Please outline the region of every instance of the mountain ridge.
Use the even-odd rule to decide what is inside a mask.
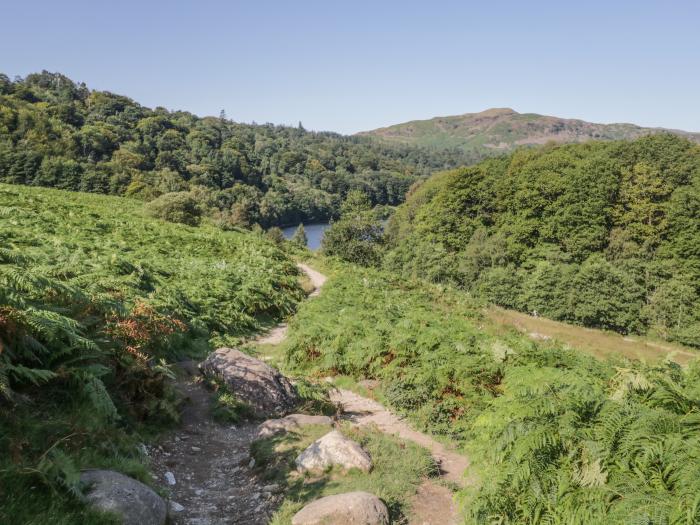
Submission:
[[[566,143],[593,140],[628,140],[655,133],[669,133],[682,136],[700,144],[700,133],[674,129],[641,126],[631,123],[617,123],[605,124],[533,113],[520,113],[510,108],[490,108],[480,112],[449,116],[439,116],[423,120],[414,120],[357,133],[357,135],[374,137],[385,142],[422,146],[435,149],[459,149],[477,159],[509,152],[520,146],[534,146],[552,142]]]

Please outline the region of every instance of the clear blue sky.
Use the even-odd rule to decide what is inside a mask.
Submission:
[[[299,120],[309,129],[353,132],[414,119],[479,111],[491,107],[511,107],[519,111],[543,113],[601,122],[622,121],[700,131],[700,0],[483,1],[292,1],[168,1],[160,0],[80,1],[62,0],[24,2],[1,0],[0,71],[12,76],[43,70],[59,71],[92,87],[127,95],[145,105],[188,110],[200,115],[217,115],[222,107],[233,120],[296,124]]]

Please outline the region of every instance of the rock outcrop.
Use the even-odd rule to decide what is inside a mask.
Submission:
[[[368,492],[350,492],[321,498],[307,505],[292,518],[292,525],[389,525],[389,510],[380,499]]]
[[[316,415],[292,414],[285,417],[277,419],[271,419],[264,422],[258,426],[256,438],[260,439],[272,436],[281,433],[298,430],[300,427],[310,425],[324,425],[330,428],[333,423],[332,419],[328,416]]]
[[[288,412],[294,408],[299,400],[294,388],[290,381],[278,371],[265,363],[246,354],[236,349],[228,348],[219,348],[208,356],[206,360],[199,367],[205,375],[222,381],[239,400],[249,405],[260,415],[281,415]]]
[[[334,466],[339,466],[346,469],[356,468],[364,472],[369,472],[373,465],[371,459],[358,443],[348,438],[338,431],[333,430],[313,443],[296,458],[295,463],[300,472],[322,470]]]
[[[81,473],[80,479],[87,487],[85,498],[87,503],[101,510],[115,513],[121,517],[124,525],[162,525],[166,522],[167,514],[167,506],[164,500],[148,486],[136,480],[118,472],[106,470],[88,470]]]

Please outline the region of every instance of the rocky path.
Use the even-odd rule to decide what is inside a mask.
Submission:
[[[218,423],[211,418],[211,394],[202,383],[202,379],[194,363],[183,363],[184,377],[178,381],[177,387],[186,401],[180,428],[157,446],[150,449],[154,474],[171,495],[171,514],[174,525],[217,525],[222,524],[259,525],[266,524],[283,497],[274,486],[265,486],[256,478],[249,452],[258,425],[249,423],[235,425]],[[344,389],[332,391],[331,399],[343,407],[344,418],[358,425],[374,425],[382,431],[414,442],[430,450],[441,470],[441,479],[461,485],[465,484],[463,474],[470,464],[467,458],[449,449],[426,434],[414,430],[404,421],[373,400]],[[429,479],[419,489],[413,501],[410,525],[451,525],[458,523],[458,514],[450,489]],[[256,339],[259,344],[279,344],[286,338],[287,325],[282,323]],[[327,277],[304,264],[298,264],[315,286],[310,296],[317,296]]]
[[[464,475],[469,466],[469,460],[464,456],[450,449],[427,434],[414,430],[407,422],[391,412],[378,402],[345,389],[337,389],[331,392],[331,401],[344,407],[342,417],[358,425],[373,425],[383,432],[395,435],[405,440],[414,442],[429,450],[440,468],[440,478],[461,486],[465,484]],[[410,525],[456,525],[458,521],[458,509],[448,488],[428,479],[419,489],[412,503],[412,515],[409,520]]]
[[[186,378],[180,380],[177,386],[186,401],[182,416],[181,427],[151,451],[154,472],[163,486],[169,490],[172,502],[171,507],[172,523],[180,525],[208,525],[231,524],[261,525],[267,524],[281,496],[274,494],[274,487],[267,487],[260,483],[253,472],[253,466],[250,462],[249,447],[255,433],[256,425],[248,423],[238,425],[220,424],[212,420],[210,412],[211,394],[201,383],[201,379],[194,364],[190,364]]]

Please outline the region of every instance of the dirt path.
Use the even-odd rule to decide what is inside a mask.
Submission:
[[[381,431],[418,444],[429,450],[440,467],[441,479],[463,486],[465,482],[464,474],[469,466],[469,460],[464,456],[451,450],[430,436],[415,430],[406,422],[375,401],[344,389],[338,389],[331,392],[331,400],[344,408],[342,417],[358,425],[374,425]],[[448,525],[457,524],[459,520],[457,507],[449,489],[428,479],[419,489],[412,503],[412,514],[409,518],[409,525]]]
[[[249,451],[257,427],[257,423],[221,424],[211,418],[212,393],[204,386],[195,362],[185,362],[180,364],[184,374],[175,384],[185,402],[180,427],[149,452],[154,474],[161,485],[169,491],[173,504],[172,521],[175,525],[266,525],[284,495],[277,494],[274,486],[264,486],[254,474]],[[258,344],[279,344],[286,338],[287,324],[283,322],[255,340]],[[299,268],[307,274],[314,287],[311,297],[316,295],[327,278],[306,265],[298,264]]]
[[[172,523],[176,525],[215,525],[222,524],[259,525],[266,524],[283,497],[274,486],[264,486],[254,474],[249,451],[257,424],[247,423],[234,425],[218,423],[212,419],[210,411],[211,393],[204,387],[195,363],[182,363],[186,376],[178,381],[177,387],[186,402],[180,428],[150,450],[154,474],[163,487],[169,490],[176,511],[172,513]],[[406,422],[390,412],[377,402],[344,389],[338,389],[331,394],[331,400],[343,406],[345,418],[358,425],[374,424],[382,431],[414,442],[428,449],[433,455],[440,467],[442,479],[464,485],[463,473],[470,466],[467,458],[452,451],[426,434],[413,430]],[[409,525],[452,525],[458,523],[458,513],[450,490],[432,480],[427,480],[418,490],[412,505],[412,515],[409,520]],[[254,340],[259,344],[276,345],[285,340],[288,326],[283,322]],[[325,276],[304,264],[297,265],[308,276],[315,288],[309,297],[317,296],[326,280]]]
[[[161,485],[170,492],[172,501],[185,508],[177,512],[172,512],[172,523],[179,525],[208,525],[231,524],[260,525],[267,524],[281,497],[274,494],[258,481],[250,463],[249,447],[255,434],[256,424],[246,423],[238,425],[220,424],[212,419],[210,413],[211,394],[201,383],[201,379],[194,363],[182,363],[188,376],[178,381],[177,387],[186,402],[182,415],[181,427],[150,451],[154,473]],[[170,485],[167,479],[171,474],[176,484]]]

